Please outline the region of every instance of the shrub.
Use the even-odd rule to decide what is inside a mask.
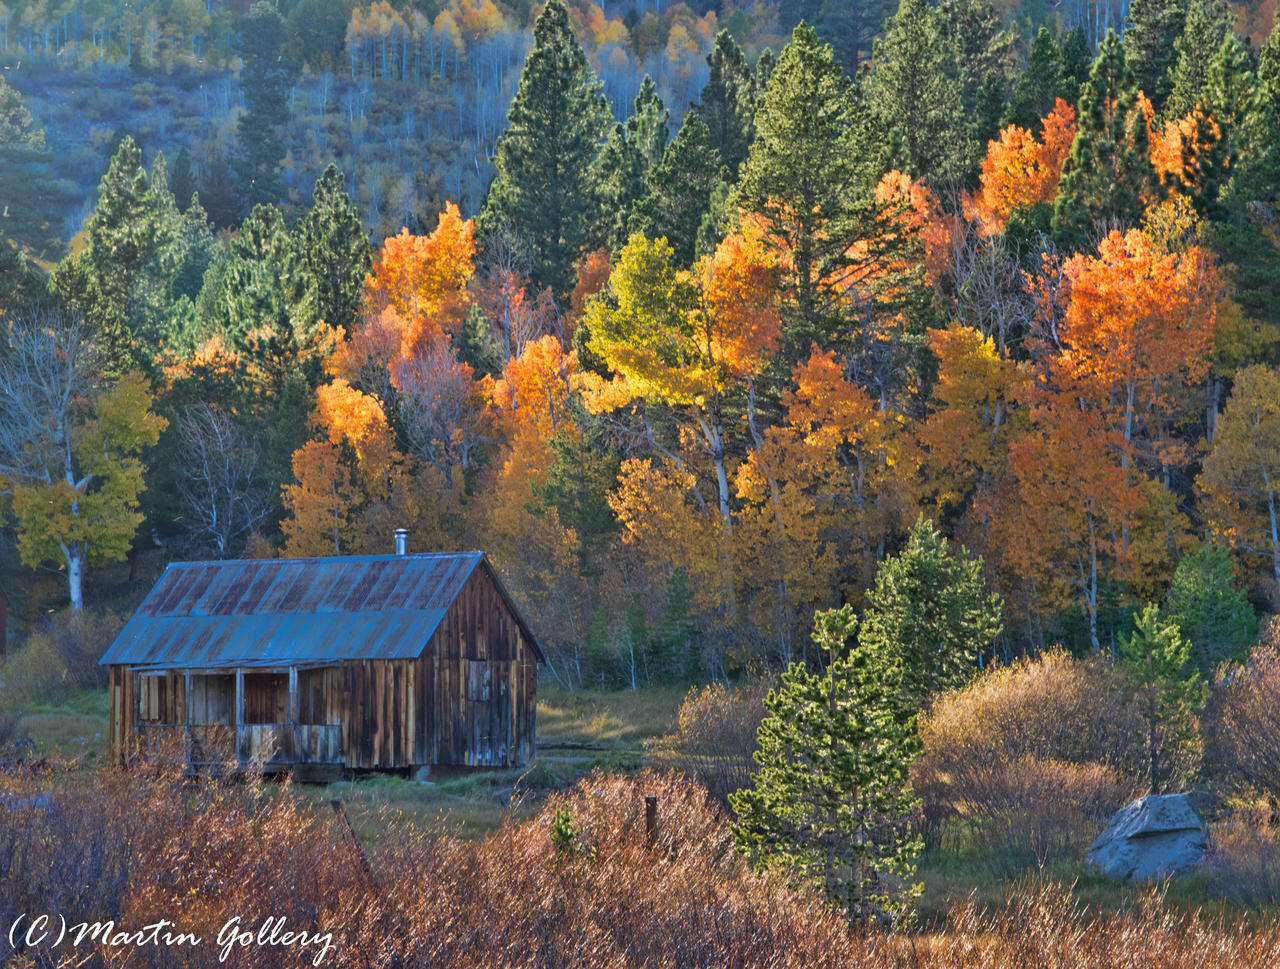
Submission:
[[[660,766],[673,768],[701,784],[720,803],[727,804],[728,795],[734,791],[750,786],[759,726],[765,715],[764,698],[770,688],[767,682],[757,681],[733,688],[717,683],[690,690],[681,706],[674,731],[650,743],[651,759]]]
[[[1269,644],[1254,648],[1243,666],[1228,670],[1214,686],[1206,712],[1206,765],[1216,779],[1238,790],[1252,789],[1276,801],[1280,799],[1280,649]]]
[[[1044,806],[1040,798],[1058,781],[1066,786],[1048,798],[1078,822],[1107,814],[1140,790],[1144,764],[1141,719],[1128,697],[1125,675],[1102,655],[1078,661],[1057,649],[1036,658],[987,671],[967,687],[940,698],[920,725],[925,752],[913,775],[913,783],[924,802],[927,836],[936,844],[943,819],[960,815],[973,826],[995,823],[997,839],[1011,836],[1011,818],[1020,817],[1027,821],[1028,850],[1035,850],[1032,815]]]
[[[1272,825],[1264,812],[1239,811],[1223,822],[1212,826],[1210,847],[1205,859],[1205,865],[1216,893],[1238,904],[1253,907],[1273,906],[1280,903],[1280,832]]]

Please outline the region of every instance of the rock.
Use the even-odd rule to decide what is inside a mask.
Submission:
[[[1086,860],[1087,866],[1107,877],[1119,880],[1150,881],[1187,872],[1200,863],[1208,846],[1208,833],[1189,797],[1184,794],[1147,796],[1137,799],[1115,814],[1107,828],[1092,845]]]

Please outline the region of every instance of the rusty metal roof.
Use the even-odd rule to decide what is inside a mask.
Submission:
[[[478,566],[484,566],[541,660],[541,651],[482,552],[178,563],[170,565],[101,660],[101,664],[179,668],[308,663],[368,659],[406,659],[420,656],[450,605]]]

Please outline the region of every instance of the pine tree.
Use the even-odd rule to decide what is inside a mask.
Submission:
[[[867,99],[889,142],[890,166],[935,185],[964,182],[976,164],[977,155],[963,107],[960,84],[949,69],[952,56],[943,37],[940,14],[924,0],[902,0],[897,12],[886,24],[883,38],[876,42]]]
[[[1129,7],[1128,24],[1124,34],[1125,56],[1138,88],[1149,98],[1157,112],[1162,110],[1172,89],[1171,72],[1177,57],[1175,46],[1183,31],[1187,17],[1187,0],[1133,0]]]
[[[154,188],[142,164],[141,149],[126,135],[100,183],[97,205],[86,224],[86,245],[78,272],[68,266],[59,277],[60,288],[104,338],[113,366],[149,370],[166,337],[169,286],[177,266],[175,239],[178,227],[176,206],[168,187],[162,155],[154,168],[159,182]]]
[[[901,669],[902,700],[911,709],[921,709],[937,693],[963,685],[976,672],[978,659],[1001,632],[1001,602],[998,594],[985,595],[982,558],[971,558],[964,549],[954,551],[930,521],[920,518],[910,531],[906,547],[899,555],[886,559],[878,569],[873,588],[869,591],[859,642],[870,654]]]
[[[1236,169],[1231,176],[1231,194],[1238,204],[1256,201],[1275,203],[1280,197],[1280,26],[1273,29],[1259,56],[1254,91],[1240,121],[1240,155]]]
[[[1109,30],[1103,41],[1078,104],[1076,136],[1064,167],[1053,218],[1053,231],[1063,246],[1080,249],[1109,219],[1132,226],[1140,223],[1146,199],[1152,191],[1154,175],[1149,156],[1147,126],[1137,101],[1137,91],[1125,60],[1123,45],[1119,37]]]
[[[894,0],[861,0],[857,3],[846,0],[823,0],[813,22],[821,38],[831,44],[841,65],[851,73],[859,71],[873,47],[873,39],[882,31],[886,19],[895,9]]]
[[[743,209],[761,217],[769,228],[769,237],[786,246],[789,269],[783,281],[790,343],[794,352],[805,351],[814,340],[825,341],[845,329],[842,319],[843,281],[848,278],[856,242],[870,242],[870,260],[878,254],[884,227],[873,193],[884,159],[868,113],[860,104],[852,82],[837,63],[830,46],[821,44],[812,28],[802,22],[783,51],[756,117],[757,137],[742,168],[730,209]]]
[[[247,109],[237,122],[238,155],[235,164],[241,194],[249,205],[279,202],[285,192],[279,176],[279,166],[285,154],[281,130],[288,119],[288,94],[299,77],[299,66],[284,56],[285,24],[274,2],[257,0],[238,24],[236,50],[242,60],[240,86]]]
[[[1219,664],[1236,660],[1253,644],[1257,631],[1257,617],[1245,594],[1234,582],[1232,557],[1230,549],[1204,541],[1194,553],[1183,558],[1176,570],[1161,611],[1162,620],[1175,624],[1190,646],[1189,664],[1203,676],[1210,677]]]
[[[315,183],[312,207],[301,221],[297,230],[303,264],[316,290],[316,310],[319,318],[334,327],[342,327],[350,335],[359,317],[365,277],[373,264],[369,241],[351,200],[345,191],[345,175],[332,162]]]
[[[920,888],[909,884],[922,841],[909,832],[908,820],[920,804],[910,789],[909,770],[921,749],[914,716],[905,714],[898,702],[900,667],[853,642],[856,620],[851,605],[815,615],[813,639],[827,666],[821,674],[810,673],[802,664],[792,664],[765,702],[767,716],[759,727],[753,787],[730,794],[735,843],[757,870],[782,869],[798,883],[818,884],[833,904],[859,922],[870,923],[888,916],[903,920]]]
[[[731,180],[735,179],[755,134],[753,119],[756,105],[754,76],[741,49],[728,30],[721,30],[716,38],[714,47],[707,59],[710,70],[709,78],[702,90],[699,103],[693,109],[704,121],[709,132],[710,144],[719,154],[721,162],[729,171]]]
[[[65,200],[57,189],[52,165],[53,157],[42,128],[24,102],[19,92],[0,77],[0,200],[0,232],[16,245],[29,247],[35,255],[44,258],[55,258],[62,249],[59,210]]]
[[[1136,619],[1133,634],[1121,637],[1118,653],[1119,663],[1129,672],[1145,729],[1147,783],[1151,794],[1177,786],[1193,772],[1198,756],[1199,736],[1196,712],[1203,704],[1206,691],[1204,680],[1189,664],[1190,646],[1174,622],[1162,620],[1158,606],[1150,603]]]
[[[708,129],[699,114],[691,111],[686,114],[684,122],[658,164],[646,173],[646,194],[636,205],[629,223],[629,232],[640,232],[651,238],[666,236],[678,265],[690,265],[695,258],[699,226],[708,209],[710,196],[717,183],[721,167],[718,153],[711,144]]]
[[[1038,135],[1043,117],[1051,111],[1064,89],[1062,52],[1046,27],[1040,27],[1029,54],[1026,69],[1019,78],[1010,97],[1002,124],[1015,124]],[[1075,104],[1078,94],[1066,99],[1071,104]]]
[[[1014,39],[1012,31],[1004,28],[1001,18],[989,0],[942,0],[939,10],[942,33],[952,52],[951,74],[959,79],[962,110],[970,122],[970,138],[973,145],[983,146],[998,133],[1000,119],[1014,83]]]
[[[313,386],[319,375],[319,364],[324,348],[325,333],[316,326],[319,321],[316,287],[295,239],[290,235],[276,206],[258,205],[243,223],[239,237],[233,240],[223,276],[222,305],[232,329],[228,335],[246,367],[246,378],[250,393],[257,396],[259,413],[278,398],[289,376],[296,371],[304,372]]]
[[[628,236],[628,225],[633,209],[647,195],[648,185],[646,175],[661,159],[667,145],[669,113],[663,104],[652,78],[645,74],[633,106],[633,112],[624,124],[617,124],[596,161],[594,174],[598,196],[602,204],[598,243],[611,252],[620,251]]]
[[[1093,60],[1092,49],[1082,27],[1078,26],[1067,34],[1059,45],[1062,53],[1062,67],[1064,90],[1060,95],[1069,103],[1074,104],[1078,101],[1084,86],[1087,83]]]
[[[548,286],[563,300],[575,285],[575,264],[599,220],[600,203],[591,187],[591,166],[608,131],[609,113],[600,87],[570,27],[568,13],[562,0],[550,0],[535,23],[533,48],[526,61],[508,116],[508,126],[499,143],[495,160],[495,174],[476,225],[482,242],[504,231],[528,242],[532,264],[529,276],[536,290]]]
[[[1224,6],[1212,0],[1189,0],[1182,31],[1175,41],[1169,82],[1170,92],[1164,108],[1164,116],[1168,118],[1180,118],[1188,114],[1202,101],[1208,77],[1208,68],[1214,52],[1218,51],[1230,30],[1227,11]]]
[[[189,153],[185,146],[180,150],[174,164],[170,184],[179,211],[185,214],[192,201],[193,196],[198,192],[198,187]]]

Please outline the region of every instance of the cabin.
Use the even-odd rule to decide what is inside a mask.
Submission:
[[[405,532],[396,532],[396,555],[177,563],[170,565],[100,661],[110,669],[110,755],[118,764],[167,742],[181,744],[192,770],[247,763],[322,779],[347,771],[412,771],[433,766],[505,767],[529,764],[534,756],[537,665],[543,658],[539,645],[483,553],[407,554]]]

